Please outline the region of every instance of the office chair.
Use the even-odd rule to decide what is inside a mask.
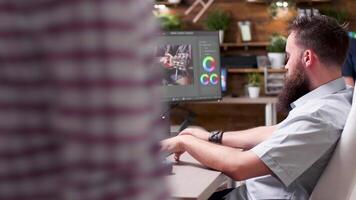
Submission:
[[[356,85],[354,90],[352,107],[345,125],[343,132],[331,159],[329,163],[318,182],[311,195],[310,200],[356,200],[356,132]]]

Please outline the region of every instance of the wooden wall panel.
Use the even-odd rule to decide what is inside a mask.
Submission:
[[[226,35],[226,42],[234,42],[239,41],[239,31],[236,23],[237,21],[248,20],[252,22],[252,36],[254,41],[268,41],[272,33],[276,32],[287,36],[287,27],[290,20],[296,15],[296,11],[292,9],[285,15],[273,20],[269,13],[268,4],[264,3],[249,3],[244,0],[215,0],[214,4],[209,8],[208,12],[215,9],[221,9],[232,14],[233,21]],[[356,0],[332,0],[331,2],[325,3],[301,3],[297,4],[297,7],[306,8],[314,7],[315,8],[321,8],[332,7],[347,11],[350,30],[356,31]],[[205,13],[199,21],[195,24],[191,22],[197,11],[187,16],[184,15],[184,11],[192,4],[193,0],[186,0],[183,5],[169,8],[171,12],[178,14],[183,17],[184,25],[184,29],[189,30],[201,30],[205,28],[203,23],[206,18],[207,13]]]
[[[200,104],[186,104],[182,106],[192,111],[197,114],[193,122],[194,125],[202,126],[203,127],[210,131],[219,129],[227,131],[240,130],[251,128],[257,126],[261,126],[265,124],[264,113],[264,105],[223,105],[219,104],[219,105],[199,103]],[[172,109],[172,124],[180,124],[184,119],[186,112],[182,111],[178,109]]]

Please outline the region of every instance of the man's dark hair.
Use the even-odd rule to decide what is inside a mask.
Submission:
[[[341,67],[345,60],[347,54],[349,43],[349,39],[347,34],[345,25],[339,25],[335,19],[322,15],[309,17],[306,16],[302,17],[298,17],[293,21],[289,27],[289,31],[296,33],[296,40],[297,44],[304,48],[308,49],[312,49],[319,57],[321,62],[327,65],[330,64],[335,64]]]

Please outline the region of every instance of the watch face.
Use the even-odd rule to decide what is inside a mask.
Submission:
[[[222,131],[214,130],[216,131],[211,131],[209,137],[209,141],[215,143],[221,144],[222,139],[222,135],[223,131]]]

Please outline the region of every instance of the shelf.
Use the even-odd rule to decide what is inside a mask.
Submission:
[[[332,1],[333,0],[296,0],[296,3],[328,3]],[[271,1],[265,0],[246,0],[246,2],[251,3],[268,3]]]
[[[320,3],[318,2],[323,3],[327,3],[332,1],[330,0],[298,0],[297,3]]]
[[[265,0],[246,0],[246,2],[251,3],[269,3],[269,1]]]
[[[242,42],[240,43],[224,43],[220,45],[225,50],[227,50],[230,46],[230,48],[233,47],[244,47],[246,51],[250,47],[265,47],[269,45],[269,42],[246,42],[242,43]]]
[[[264,72],[264,68],[233,68],[231,69],[232,68],[228,69],[228,73],[262,73]],[[287,70],[282,67],[281,68],[271,69],[273,68],[268,69],[268,72],[271,73],[283,73],[287,71]]]
[[[278,98],[277,97],[267,96],[263,96],[256,98],[251,98],[243,96],[241,97],[237,97],[225,96],[227,97],[223,97],[221,100],[217,101],[204,101],[190,102],[187,104],[263,104],[276,103],[278,102]]]

